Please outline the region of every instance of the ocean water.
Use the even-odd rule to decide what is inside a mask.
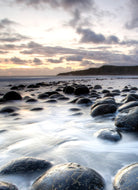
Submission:
[[[137,139],[138,135],[133,133],[122,133],[122,139],[118,142],[110,142],[105,140],[101,140],[96,137],[95,134],[98,130],[105,128],[115,128],[113,117],[105,117],[97,119],[92,117],[90,114],[90,107],[86,107],[70,103],[68,102],[76,98],[72,95],[64,95],[70,98],[70,100],[62,101],[60,100],[56,103],[45,103],[46,100],[39,100],[35,103],[27,103],[25,100],[0,104],[0,109],[6,106],[15,106],[19,108],[17,116],[11,116],[8,114],[0,114],[0,167],[14,159],[25,157],[33,157],[47,160],[51,162],[55,165],[70,162],[74,162],[93,169],[100,173],[106,181],[106,190],[113,190],[112,184],[115,176],[119,169],[132,163],[138,162],[138,143]],[[51,85],[42,87],[31,90],[26,87],[22,90],[17,91],[23,96],[21,97],[29,96],[37,99],[38,95],[41,93],[49,91],[54,91],[55,89],[64,87],[66,83],[70,84],[74,83],[92,86],[99,84],[101,85],[103,89],[108,89],[112,90],[117,89],[122,90],[125,86],[138,87],[138,77],[130,76],[97,76],[75,77],[72,76],[68,77],[14,77],[10,78],[6,77],[0,77],[0,90],[1,97],[10,90],[11,86],[21,84],[28,85],[43,82]],[[15,184],[21,190],[29,190],[36,177],[35,175],[30,177],[23,175],[9,175],[7,176],[1,176],[1,180]],[[75,115],[69,110],[72,108],[80,108],[81,115]],[[115,96],[116,102],[119,103],[124,98],[121,96]],[[44,109],[40,111],[30,111],[31,109],[36,107],[40,107]],[[93,103],[96,99],[92,99]]]

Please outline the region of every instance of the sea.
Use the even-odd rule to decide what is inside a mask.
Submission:
[[[138,76],[59,76],[35,77],[0,77],[0,98],[2,98],[5,93],[9,91],[12,86],[17,86],[21,84],[25,85],[25,88],[18,91],[24,99],[21,101],[8,102],[5,104],[0,104],[0,110],[6,106],[15,106],[19,108],[18,115],[0,114],[0,167],[18,158],[31,157],[42,159],[50,161],[54,165],[72,162],[94,169],[104,178],[107,190],[113,190],[113,181],[115,176],[120,169],[130,164],[138,162],[138,134],[134,133],[122,132],[122,139],[117,142],[113,142],[97,138],[95,134],[101,129],[108,128],[116,129],[113,117],[109,117],[93,118],[90,113],[91,106],[85,106],[69,103],[76,96],[64,94],[62,90],[60,93],[65,95],[70,100],[58,100],[57,103],[45,103],[46,100],[38,99],[38,95],[44,92],[53,91],[58,88],[63,89],[64,86],[74,84],[82,84],[93,87],[96,85],[101,85],[102,89],[97,90],[100,94],[103,89],[113,90],[118,89],[121,91],[125,86],[138,88]],[[0,176],[0,180],[14,184],[21,190],[27,190],[31,189],[31,186],[36,178],[36,176],[16,175],[8,175],[6,176]],[[32,84],[41,83],[51,84],[49,85],[31,89],[27,88],[28,85]],[[127,93],[125,93],[114,97],[117,103],[120,103],[124,98]],[[27,103],[24,98],[29,96],[29,97],[37,99],[39,101],[32,103]],[[76,114],[72,113],[71,108],[79,108],[81,113],[82,114]],[[37,111],[31,111],[31,109],[37,107],[43,108],[43,110]],[[97,100],[93,98],[92,101],[94,102]]]

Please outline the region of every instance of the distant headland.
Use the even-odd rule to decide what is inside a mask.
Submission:
[[[120,66],[108,65],[104,65],[98,68],[90,68],[85,70],[81,70],[73,71],[64,73],[60,73],[56,76],[72,75],[74,76],[89,75],[138,75],[138,66]]]

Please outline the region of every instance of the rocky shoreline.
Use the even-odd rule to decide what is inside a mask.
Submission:
[[[17,86],[9,85],[6,93],[2,93],[0,101],[1,106],[0,113],[4,118],[12,117],[16,119],[20,119],[20,111],[21,107],[17,107],[15,102],[20,101],[34,106],[29,110],[32,112],[41,112],[45,108],[39,106],[39,101],[45,103],[55,104],[62,101],[72,105],[70,112],[72,116],[82,116],[82,110],[85,108],[89,109],[91,117],[96,120],[100,118],[112,120],[114,123],[115,128],[103,128],[95,133],[96,138],[106,141],[117,143],[119,141],[123,138],[123,133],[137,133],[138,129],[138,93],[137,95],[138,88],[135,86],[125,86],[121,89],[114,89],[111,87],[105,89],[100,85],[84,85],[85,81],[68,81],[58,81],[60,82],[39,83],[27,85],[21,84]],[[58,190],[64,190],[68,189],[75,190],[86,190],[90,189],[97,190],[97,189],[101,190],[106,189],[104,177],[92,168],[85,167],[75,163],[70,163],[55,165],[48,161],[30,157],[25,157],[10,162],[0,168],[0,175],[29,175],[38,172],[40,176],[36,180],[35,178],[31,188],[33,190],[49,190],[53,189]],[[113,187],[116,190],[121,190],[130,189],[134,190],[138,188],[137,180],[138,174],[138,163],[134,163],[123,168],[114,176]],[[16,190],[19,188],[8,182],[0,181],[0,189],[5,190]],[[46,89],[46,86],[49,90],[42,92],[38,91],[37,96],[34,92],[40,88]],[[28,92],[31,96],[23,96],[22,92]],[[116,97],[121,96],[121,101],[116,103]],[[55,86],[55,90],[50,90],[51,86]],[[74,108],[74,105],[79,105],[79,108]],[[35,106],[36,102],[38,106]]]

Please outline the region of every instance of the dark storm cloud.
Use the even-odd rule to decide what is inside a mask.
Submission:
[[[130,18],[126,24],[127,25],[125,25],[127,29],[133,29],[138,27],[138,0],[129,0],[129,4],[127,5],[129,5],[130,13]]]
[[[14,57],[9,60],[15,64],[20,64],[18,65],[22,64],[20,65],[24,64],[23,65],[27,63],[27,61],[25,60],[23,60],[17,57]]]
[[[102,43],[109,44],[119,44],[119,40],[120,42],[119,38],[113,35],[106,37],[102,34],[98,34],[93,31],[90,29],[89,28],[85,29],[81,28],[77,28],[77,33],[81,35],[81,37],[80,42],[83,43],[90,43],[101,44],[99,43],[104,44]]]

